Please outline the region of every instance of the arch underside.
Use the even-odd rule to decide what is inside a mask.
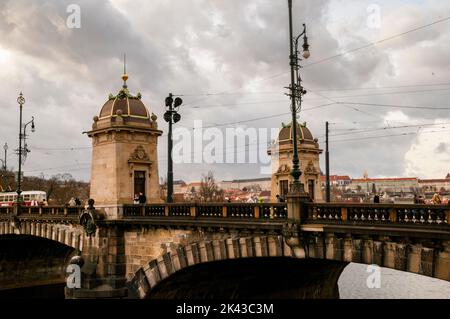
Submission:
[[[181,270],[157,284],[145,297],[152,299],[282,299],[339,298],[339,293],[337,282],[342,271],[348,263],[337,261],[313,259],[300,259],[289,257],[251,257],[201,263]]]
[[[74,248],[49,239],[29,235],[5,234],[0,236],[0,290],[4,290],[59,284],[65,282],[66,267],[71,257],[77,253]]]
[[[337,283],[339,276],[348,263],[343,261],[307,259],[293,258],[293,252],[284,242],[282,235],[273,235],[205,241],[172,247],[169,251],[139,269],[128,281],[127,285],[130,298],[189,298],[193,299],[204,298],[228,299],[237,298],[339,298],[339,293]]]
[[[81,252],[83,249],[84,234],[82,229],[73,225],[69,224],[49,223],[43,222],[21,221],[19,225],[15,225],[9,221],[2,221],[0,224],[0,235],[30,235],[55,241],[73,248]]]

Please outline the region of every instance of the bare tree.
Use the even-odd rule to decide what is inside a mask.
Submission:
[[[200,188],[200,196],[203,201],[212,202],[223,201],[224,199],[223,190],[220,189],[216,183],[212,171],[209,171],[206,175],[202,175],[202,178]]]

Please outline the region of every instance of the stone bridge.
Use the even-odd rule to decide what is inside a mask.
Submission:
[[[49,252],[40,249],[38,255],[28,254],[27,262],[42,278],[27,276],[38,283],[48,277],[63,282],[67,264],[81,261],[71,257],[81,255],[82,285],[80,289],[66,289],[66,298],[204,298],[254,297],[297,298],[338,298],[337,280],[342,271],[349,262],[372,264],[425,275],[450,281],[450,210],[449,206],[320,203],[290,201],[286,203],[259,204],[203,203],[131,205],[117,205],[113,219],[108,208],[24,207],[17,214],[9,207],[0,207],[0,238],[11,244],[20,242],[19,238],[46,238],[38,245],[45,246],[57,242],[61,246],[57,255],[48,257],[54,262],[42,263],[42,255]],[[5,272],[4,269],[22,269],[14,259],[14,252],[1,256],[0,285],[18,280],[18,272]],[[26,244],[19,247],[26,250]]]

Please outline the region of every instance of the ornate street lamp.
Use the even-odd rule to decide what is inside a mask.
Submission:
[[[183,103],[182,98],[176,97],[174,101],[172,93],[169,93],[169,95],[165,100],[166,111],[163,117],[165,121],[169,123],[168,142],[168,162],[167,185],[167,197],[166,201],[169,203],[173,202],[173,169],[172,150],[173,146],[172,133],[172,124],[179,122],[182,116],[178,113],[180,105]]]
[[[291,175],[293,178],[293,182],[291,188],[291,193],[304,193],[304,185],[299,181],[301,174],[299,163],[297,137],[297,112],[300,112],[302,99],[302,95],[306,94],[306,89],[305,91],[301,84],[301,78],[299,74],[299,70],[301,67],[299,64],[300,59],[298,55],[298,40],[303,34],[303,52],[302,56],[306,59],[310,56],[309,47],[306,34],[306,25],[303,23],[303,32],[294,38],[292,30],[292,0],[288,0],[289,16],[290,61],[291,73],[291,83],[289,87],[290,93],[288,94],[291,99],[292,125],[293,145],[293,157],[292,161],[293,165]]]
[[[23,127],[23,133],[22,130],[22,114],[23,104],[25,104],[25,99],[21,91],[17,100],[20,107],[19,133],[19,147],[17,151],[19,156],[19,164],[17,180],[17,199],[16,203],[19,204],[23,203],[21,195],[22,191],[21,189],[22,169],[22,165],[26,159],[26,155],[31,151],[27,148],[26,139],[27,135],[26,134],[26,129],[29,124],[31,124],[31,129],[33,133],[35,130],[34,117],[32,117],[31,121],[27,122]],[[24,147],[22,147],[22,142],[23,140]]]

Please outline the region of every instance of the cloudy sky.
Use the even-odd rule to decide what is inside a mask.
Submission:
[[[79,179],[90,180],[91,140],[82,132],[89,129],[109,93],[115,93],[121,88],[122,54],[127,53],[128,87],[133,92],[141,91],[144,103],[159,117],[159,127],[165,132],[159,140],[160,176],[165,176],[167,153],[167,125],[162,119],[165,98],[169,92],[183,96],[182,119],[176,126],[191,129],[195,120],[203,120],[203,125],[220,128],[276,128],[289,121],[289,100],[284,89],[289,83],[289,66],[288,13],[286,0],[172,0],[48,1],[0,0],[0,59],[1,93],[0,144],[7,142],[9,146],[8,166],[17,167],[17,157],[12,150],[17,148],[18,115],[17,96],[22,90],[26,99],[24,121],[36,117],[36,132],[29,135],[28,145],[30,149],[24,169],[27,175],[51,175],[67,172]],[[421,1],[294,1],[294,30],[301,32],[301,23],[306,22],[311,56],[302,62],[301,76],[306,90],[299,121],[305,122],[324,148],[325,120],[330,122],[330,145],[331,173],[360,177],[366,169],[371,177],[390,176],[416,176],[422,178],[443,178],[450,170],[450,4],[447,0]],[[218,179],[263,177],[258,164],[231,164],[179,163],[175,166],[175,178],[187,181],[199,180],[202,174],[212,169]],[[72,4],[79,5],[81,28],[69,28],[66,20],[74,21],[68,8]],[[243,152],[243,148],[225,151]],[[264,139],[251,142],[265,144]]]

